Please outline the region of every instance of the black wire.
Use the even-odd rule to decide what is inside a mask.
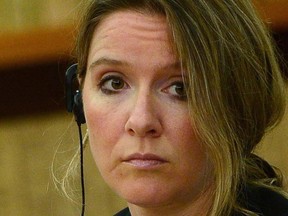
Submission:
[[[84,216],[85,212],[85,194],[84,177],[84,170],[83,163],[84,165],[83,154],[83,141],[82,137],[81,124],[78,124],[77,122],[79,134],[80,146],[79,145],[80,149],[80,169],[81,183],[82,199],[82,209],[81,216]]]

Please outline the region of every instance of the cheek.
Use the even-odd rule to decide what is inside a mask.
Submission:
[[[170,112],[175,114],[168,116],[170,117],[166,119],[166,128],[170,137],[173,141],[175,144],[175,146],[181,149],[186,149],[187,151],[191,149],[193,151],[199,148],[199,140],[196,135],[195,130],[192,124],[188,114],[188,110],[187,110],[183,108],[182,110],[177,110],[177,112],[173,111]]]
[[[110,164],[104,164],[108,161],[112,161],[111,156],[116,144],[120,137],[123,130],[121,127],[123,120],[121,113],[115,111],[111,108],[109,106],[98,103],[98,104],[92,102],[90,103],[86,103],[84,109],[86,118],[87,126],[89,133],[90,148],[96,163],[100,170],[103,166],[110,166]]]
[[[108,139],[112,137],[111,131],[115,131],[117,125],[113,124],[111,121],[110,117],[113,117],[104,109],[102,109],[98,107],[87,107],[85,111],[85,114],[87,122],[87,126],[90,133],[90,138],[94,139],[92,140],[98,139],[102,140],[103,138]]]
[[[181,161],[181,169],[180,173],[189,173],[194,175],[198,172],[201,177],[201,173],[205,170],[210,169],[210,167],[207,156],[206,151],[200,140],[195,132],[194,127],[189,119],[187,112],[185,112],[174,117],[176,118],[168,124],[174,126],[170,128],[171,139],[174,144],[173,146],[175,155],[178,161]]]

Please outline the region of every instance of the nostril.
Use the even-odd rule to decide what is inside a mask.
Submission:
[[[128,132],[130,135],[135,135],[135,131],[133,129],[129,129]]]
[[[146,136],[154,137],[158,137],[160,135],[159,131],[156,130],[156,129],[152,129],[146,132]]]
[[[125,131],[131,136],[146,137],[144,136],[156,137],[160,136],[162,132],[162,127],[158,118],[148,112],[144,112],[145,115],[135,115],[138,113],[133,113],[133,115],[129,116],[125,125]]]
[[[128,132],[131,136],[138,136],[142,137],[149,136],[157,136],[157,130],[153,129],[144,131],[137,131],[139,132],[132,130],[134,129],[129,129]]]

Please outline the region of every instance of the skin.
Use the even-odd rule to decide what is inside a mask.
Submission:
[[[172,49],[168,26],[165,17],[153,15],[147,15],[130,11],[113,12],[102,21],[95,31],[92,40],[88,60],[87,72],[83,88],[83,98],[84,110],[89,131],[90,146],[95,161],[104,179],[112,189],[127,201],[132,215],[205,215],[210,204],[205,191],[210,178],[208,174],[210,169],[210,165],[200,141],[195,136],[192,123],[188,116],[188,109],[183,88],[183,75],[177,58]]]

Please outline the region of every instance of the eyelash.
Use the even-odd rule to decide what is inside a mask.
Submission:
[[[119,81],[123,82],[124,87],[120,89],[120,90],[127,88],[128,84],[120,77],[116,75],[108,75],[104,77],[100,80],[100,81],[98,85],[98,88],[105,94],[109,95],[116,94],[118,92],[117,89],[113,90],[111,90],[107,88],[104,87],[106,83],[107,84],[110,81]]]
[[[172,94],[172,96],[180,100],[184,100],[183,101],[187,99],[186,90],[183,82],[181,81],[176,81],[172,83],[168,86],[168,87],[164,89],[164,92],[168,92],[168,89],[172,89],[170,88],[174,86],[177,87],[179,87],[180,84],[182,89],[183,87],[183,94],[181,95],[176,92],[176,94]]]
[[[106,75],[108,76],[104,76],[100,81],[98,85],[98,87],[104,94],[111,95],[116,94],[120,91],[128,88],[128,84],[120,77],[116,75]],[[162,90],[162,92],[167,93],[169,93],[168,90],[175,86],[175,88],[179,87],[179,84],[181,87],[179,88],[183,88],[183,95],[180,95],[176,92],[176,94],[170,93],[172,96],[173,97],[180,100],[186,100],[187,98],[185,87],[183,82],[181,81],[174,81],[176,82],[172,82],[169,86]],[[114,81],[112,80],[123,82],[123,87],[119,88],[119,91],[116,89],[112,90],[104,87],[109,81]],[[176,91],[178,90],[174,90]]]

